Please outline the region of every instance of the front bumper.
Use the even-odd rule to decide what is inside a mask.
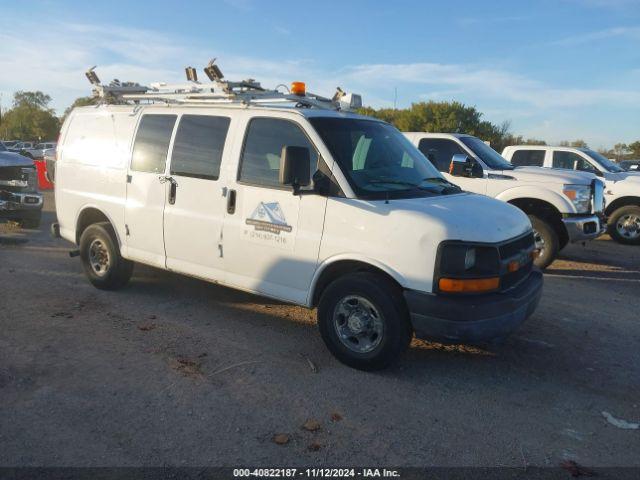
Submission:
[[[29,193],[0,191],[0,218],[18,218],[26,212],[36,212],[42,209],[43,205],[43,196],[39,193]]]
[[[568,235],[570,243],[592,240],[603,234],[606,230],[606,224],[599,216],[594,214],[595,215],[581,216],[576,216],[566,217],[562,219]]]
[[[542,295],[543,278],[541,272],[535,268],[530,274],[528,278],[515,287],[505,292],[464,296],[451,296],[425,293],[412,290],[405,290],[404,294],[409,310],[412,324],[416,337],[450,343],[461,343],[478,344],[505,337],[512,332],[534,312]]]

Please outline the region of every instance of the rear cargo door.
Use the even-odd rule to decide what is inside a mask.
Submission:
[[[127,194],[125,212],[126,250],[128,258],[164,268],[165,264],[165,255],[163,225],[163,217],[166,199],[171,185],[166,175],[167,159],[177,115],[173,114],[144,114],[141,118],[134,142],[132,157],[127,178]]]

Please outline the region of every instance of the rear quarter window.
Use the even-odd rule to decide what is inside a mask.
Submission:
[[[513,154],[511,160],[511,164],[515,166],[529,166],[544,167],[545,150],[516,150]]]

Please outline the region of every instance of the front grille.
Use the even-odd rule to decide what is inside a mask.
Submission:
[[[501,259],[505,260],[515,256],[524,251],[529,251],[533,249],[535,245],[533,233],[528,234],[514,240],[509,241],[503,245],[499,246],[499,251]]]
[[[32,184],[35,177],[35,168],[15,167],[4,167],[0,168],[0,189],[10,192],[25,192],[32,191],[34,187]]]
[[[533,267],[533,262],[531,258],[531,253],[535,247],[535,241],[532,233],[528,234],[499,246],[501,266],[501,290],[504,291],[514,287],[528,277]],[[508,272],[508,264],[513,261],[518,261],[522,266],[514,272]]]

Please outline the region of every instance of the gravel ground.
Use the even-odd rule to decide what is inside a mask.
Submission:
[[[615,420],[640,423],[640,248],[617,245],[607,237],[583,246],[568,246],[545,276],[545,291],[538,311],[504,346],[492,351],[415,341],[399,365],[380,373],[365,373],[342,366],[325,350],[315,326],[314,312],[138,265],[131,286],[119,292],[96,291],[84,278],[79,259],[68,257],[69,243],[49,238],[47,227],[54,219],[52,196],[48,193],[42,230],[24,231],[0,226],[0,465],[95,466],[207,465],[211,466],[358,465],[428,466],[557,466],[567,458],[591,467],[640,466],[640,431]],[[316,432],[301,428],[311,418],[320,424]],[[272,440],[275,434],[285,434],[289,442],[280,446]]]

